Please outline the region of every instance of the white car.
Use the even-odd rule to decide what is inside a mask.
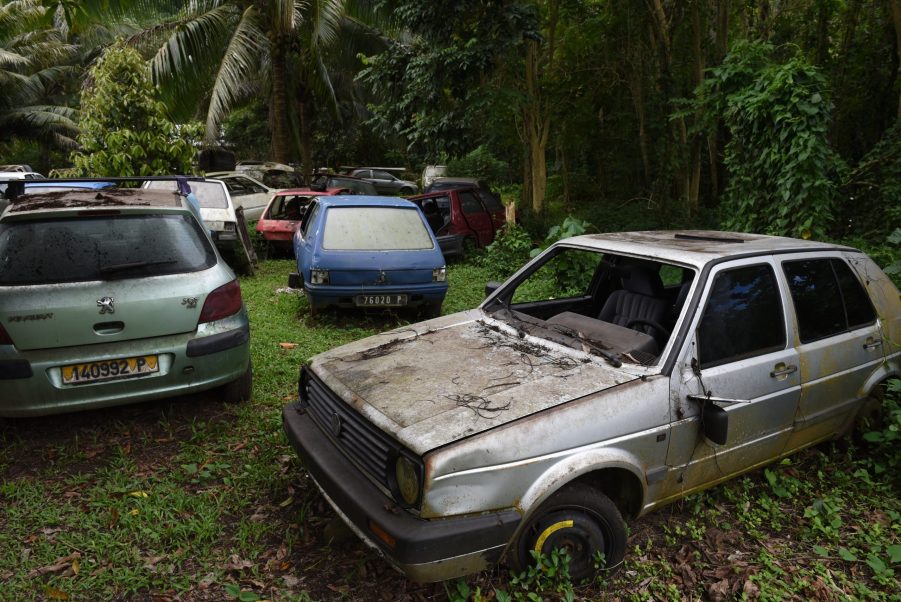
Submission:
[[[279,189],[271,188],[259,181],[245,174],[230,172],[213,172],[206,175],[222,181],[225,185],[236,207],[243,207],[245,218],[249,221],[259,220],[268,202]]]

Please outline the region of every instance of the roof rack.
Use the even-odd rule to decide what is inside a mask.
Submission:
[[[178,176],[138,176],[116,177],[90,177],[68,178],[45,178],[34,180],[10,179],[0,179],[0,183],[8,183],[5,194],[0,195],[0,199],[4,196],[11,202],[16,200],[19,196],[24,195],[24,190],[28,184],[70,184],[74,182],[89,182],[112,183],[153,181],[176,181],[180,183],[178,189],[181,193],[182,185],[187,186],[188,181],[205,181],[204,176]]]

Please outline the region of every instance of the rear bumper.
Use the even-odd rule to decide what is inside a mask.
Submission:
[[[332,507],[361,539],[380,553],[411,580],[422,582],[441,581],[484,570],[499,559],[519,524],[521,516],[514,509],[477,515],[426,520],[417,517],[403,510],[355,468],[319,429],[308,414],[300,412],[295,404],[283,408],[283,423],[288,439]],[[373,525],[387,535],[391,545],[377,535]]]
[[[11,346],[0,346],[0,365],[14,366],[26,361],[32,374],[20,370],[21,378],[0,379],[0,416],[11,417],[38,416],[126,404],[207,390],[231,382],[242,376],[250,362],[249,329],[246,313],[242,312],[214,323],[205,324],[193,332],[139,340],[20,352]],[[156,354],[159,360],[159,372],[122,379],[75,385],[62,384],[61,367],[72,364]]]
[[[405,294],[409,297],[406,307],[416,307],[426,304],[443,302],[449,286],[446,282],[440,283],[401,285],[355,286],[314,285],[303,282],[304,293],[312,306],[318,308],[330,306],[349,308],[359,307],[355,304],[355,297],[359,295],[374,295]]]

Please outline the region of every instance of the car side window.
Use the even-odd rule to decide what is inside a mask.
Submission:
[[[698,330],[699,358],[702,369],[783,349],[786,343],[785,330],[780,292],[771,265],[760,264],[721,271],[715,276]]]
[[[800,341],[805,343],[829,337],[859,327],[873,323],[875,319],[875,313],[867,294],[846,263],[836,258],[825,258],[782,262],[783,270],[787,278],[799,326]]]
[[[379,170],[372,170],[372,176],[374,179],[387,180],[393,180],[394,178],[387,172]]]
[[[313,201],[303,215],[302,228],[302,236],[306,238],[312,223],[314,222],[319,211],[320,207],[319,203]]]
[[[460,192],[459,195],[462,212],[466,214],[484,213],[485,211],[480,202],[472,192]]]

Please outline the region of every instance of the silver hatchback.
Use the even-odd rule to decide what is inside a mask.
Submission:
[[[0,218],[0,416],[33,416],[130,403],[219,387],[226,401],[250,398],[252,375],[249,350],[249,323],[236,276],[218,255],[208,235],[181,196],[172,192],[121,189],[97,192],[68,191],[24,196],[14,200]]]

